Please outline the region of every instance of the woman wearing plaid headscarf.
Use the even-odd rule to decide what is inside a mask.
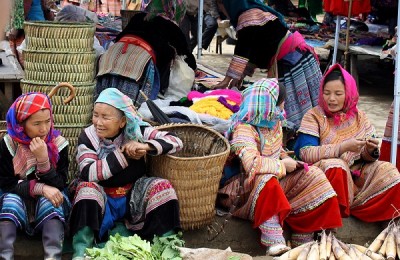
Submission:
[[[336,193],[323,173],[316,167],[306,165],[295,161],[285,153],[282,147],[282,123],[284,119],[283,102],[285,98],[284,86],[278,84],[277,79],[261,79],[243,91],[240,110],[232,116],[232,125],[226,134],[230,141],[233,160],[239,160],[244,169],[244,173],[237,172],[227,178],[219,192],[222,204],[228,207],[232,207],[233,202],[239,192],[240,178],[244,177],[243,186],[244,191],[239,204],[233,214],[238,217],[252,220],[254,228],[259,228],[261,232],[261,243],[267,247],[267,255],[278,255],[290,249],[286,245],[282,230],[283,224],[292,231],[292,245],[296,246],[313,240],[315,231],[339,227],[342,225]],[[228,161],[227,167],[235,165]],[[225,169],[224,174],[229,173]]]
[[[7,114],[7,134],[0,142],[0,259],[13,259],[14,251],[13,245],[16,238],[16,230],[20,229],[31,235],[41,232],[44,250],[44,259],[61,259],[62,248],[64,233],[64,223],[70,208],[68,199],[63,192],[67,182],[68,164],[68,141],[61,136],[58,131],[54,130],[51,104],[49,98],[43,93],[28,93],[17,98],[10,108]]]
[[[70,227],[73,238],[73,259],[83,259],[85,248],[92,247],[95,240],[99,241],[108,239],[109,232],[113,229],[118,222],[126,228],[118,231],[122,236],[131,234],[128,230],[138,234],[144,239],[151,240],[155,234],[159,236],[176,231],[180,228],[178,200],[174,189],[169,181],[159,178],[145,176],[146,170],[144,155],[157,155],[178,152],[182,147],[182,141],[172,133],[157,130],[141,120],[136,113],[131,99],[115,88],[109,88],[101,92],[95,103],[92,120],[93,124],[84,130],[79,137],[77,159],[79,166],[79,173],[70,222]]]

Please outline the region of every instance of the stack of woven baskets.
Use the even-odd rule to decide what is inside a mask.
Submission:
[[[64,98],[69,95],[69,89],[61,89],[52,98],[53,109],[55,126],[69,142],[70,165],[69,174],[70,179],[75,172],[77,167],[75,159],[77,140],[82,128],[86,127],[90,122],[93,105],[93,96],[95,85],[94,79],[95,71],[95,52],[93,48],[95,28],[94,23],[73,23],[51,22],[24,22],[24,28],[26,39],[26,48],[23,52],[25,71],[25,77],[21,84],[21,88],[23,93],[35,91],[47,93],[60,82],[67,82],[73,85],[76,90],[76,97],[67,106],[63,102]]]

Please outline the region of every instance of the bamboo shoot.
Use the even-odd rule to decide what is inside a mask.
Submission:
[[[282,260],[296,260],[298,257],[301,251],[307,246],[311,246],[313,242],[310,242],[306,243],[290,250],[285,253],[279,257],[275,258],[277,259]]]
[[[319,246],[317,241],[315,241],[312,245],[309,252],[307,256],[307,260],[319,260]]]
[[[332,250],[331,251],[332,247],[332,233],[331,231],[327,237],[326,250],[326,254],[327,258],[328,256],[330,257]]]
[[[353,246],[359,250],[359,251],[368,256],[372,259],[375,260],[384,260],[386,259],[382,256],[374,252],[363,246],[358,245],[356,244],[352,244],[352,246]]]
[[[387,235],[388,231],[388,227],[386,227],[374,240],[370,245],[370,246],[367,248],[373,252],[377,253],[378,251],[381,247]]]
[[[393,229],[391,229],[388,234],[387,236],[386,253],[386,259],[389,260],[394,260],[396,257],[396,249],[395,240],[394,236]]]
[[[334,254],[336,258],[336,259],[341,260],[352,260],[346,253],[343,248],[339,245],[338,241],[333,235],[332,240],[332,249]]]
[[[327,258],[326,245],[327,241],[327,237],[325,231],[323,230],[321,234],[321,238],[319,248],[319,259],[322,260],[326,260]]]
[[[302,249],[297,259],[298,260],[307,260],[307,256],[310,250],[311,246],[311,244],[307,246]]]

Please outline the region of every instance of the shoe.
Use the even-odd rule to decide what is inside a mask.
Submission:
[[[286,252],[292,249],[284,244],[276,244],[271,246],[270,246],[267,250],[266,254],[270,256],[277,256],[281,255]]]

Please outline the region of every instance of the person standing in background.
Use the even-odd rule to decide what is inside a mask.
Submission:
[[[180,24],[180,27],[184,34],[187,42],[191,49],[192,52],[197,45],[198,39],[198,11],[199,5],[198,0],[186,0],[187,8],[186,14]],[[221,20],[219,14],[216,0],[204,0],[203,13],[204,13],[203,22],[202,46],[203,50],[208,48],[217,30],[218,26],[218,22]]]

